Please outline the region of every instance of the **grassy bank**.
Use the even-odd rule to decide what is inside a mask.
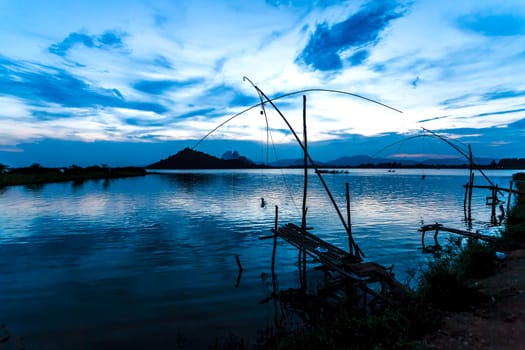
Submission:
[[[507,244],[509,249],[511,249],[517,244],[522,243],[525,239],[525,195],[522,195],[515,197],[515,203],[507,217],[506,228],[502,233],[502,243]],[[513,174],[513,181],[514,179],[516,189],[522,193],[525,193],[525,172],[520,173]]]
[[[347,294],[344,303],[329,306],[322,303],[313,304],[308,306],[311,316],[304,327],[297,329],[283,328],[265,345],[269,348],[280,349],[407,349],[420,347],[419,339],[438,329],[445,313],[475,310],[477,306],[487,301],[488,297],[479,290],[479,281],[495,273],[502,263],[501,256],[495,253],[522,247],[525,242],[525,198],[515,197],[515,202],[509,214],[500,238],[497,242],[489,244],[474,241],[462,246],[459,241],[451,240],[444,249],[436,252],[428,264],[423,269],[415,286],[404,300],[394,300],[383,308],[367,312],[355,310],[352,295]],[[519,191],[525,191],[525,173],[517,173],[513,177]]]
[[[5,170],[0,173],[0,186],[29,185],[57,182],[78,181],[82,181],[92,179],[107,179],[124,177],[141,176],[145,175],[146,171],[142,168],[136,167],[122,167],[112,168],[104,166],[95,166],[85,167],[73,166],[65,168],[47,168],[35,164],[29,167],[11,169],[8,171]]]

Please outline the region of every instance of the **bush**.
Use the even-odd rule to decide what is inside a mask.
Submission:
[[[513,249],[519,244],[525,242],[525,195],[519,195],[516,199],[515,204],[508,214],[506,222],[506,227],[501,234],[501,239],[499,243],[500,247],[509,249]],[[516,189],[521,192],[525,192],[525,173],[517,173],[513,175],[513,180],[516,181]]]
[[[405,349],[413,348],[416,344],[416,340],[439,326],[442,316],[417,294],[409,293],[405,300],[396,302],[393,301],[374,311],[354,308],[352,299],[357,296],[347,294],[345,303],[334,306],[318,303],[315,317],[311,317],[304,327],[294,330],[284,329],[271,339],[271,344],[265,348],[286,349]]]
[[[495,255],[496,249],[492,246],[474,241],[470,241],[465,248],[460,248],[458,244],[450,241],[445,250],[437,252],[429,263],[426,269],[422,271],[419,281],[417,290],[420,296],[435,307],[443,310],[458,311],[467,310],[481,301],[474,279],[484,278],[494,273],[497,267],[497,263]]]

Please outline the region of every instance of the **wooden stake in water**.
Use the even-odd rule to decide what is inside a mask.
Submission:
[[[353,243],[351,225],[351,220],[350,201],[350,197],[349,184],[350,183],[346,182],[346,194],[347,214],[347,230],[349,245],[349,251],[350,255],[354,255]]]
[[[470,222],[472,219],[471,214],[471,210],[472,194],[474,183],[473,162],[473,157],[471,148],[470,144],[468,145],[469,151],[469,184],[468,213],[468,221]]]
[[[497,224],[496,211],[496,206],[498,203],[498,199],[497,195],[498,191],[498,186],[496,185],[495,187],[491,187],[491,194],[492,198],[491,203],[491,224],[495,225]]]
[[[307,140],[306,110],[306,97],[307,96],[303,95],[303,138],[304,150],[303,155],[304,177],[303,191],[302,212],[302,216],[301,229],[306,232],[306,221],[307,209],[306,205],[307,197],[308,175]],[[306,249],[299,249],[299,262],[300,280],[301,288],[306,289]]]
[[[276,204],[275,209],[275,218],[273,242],[272,258],[271,269],[272,276],[273,290],[275,296],[277,291],[276,285],[275,266],[276,251],[277,245],[277,240],[278,220],[278,207]]]
[[[508,216],[508,214],[510,209],[510,205],[513,191],[513,180],[511,180],[509,186],[509,192],[507,202],[507,208],[506,212]]]
[[[275,263],[277,243],[278,218],[278,207],[276,204],[275,209],[275,218],[273,243],[272,258],[272,267],[271,265],[272,281],[273,291],[272,295],[274,303],[274,325],[278,328],[278,306],[277,302],[278,294],[278,290],[277,281],[275,273]]]
[[[464,220],[467,221],[468,221],[467,210],[467,202],[469,190],[469,183],[463,186],[465,187],[464,201],[463,206],[464,204]]]

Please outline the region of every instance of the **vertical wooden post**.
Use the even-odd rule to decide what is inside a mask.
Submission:
[[[496,206],[498,201],[497,197],[497,193],[498,189],[497,185],[490,188],[492,193],[491,196],[492,196],[491,209],[491,222],[494,226],[495,225],[497,224],[496,213]]]
[[[349,253],[350,255],[354,255],[353,243],[351,225],[351,220],[350,201],[350,197],[349,184],[350,183],[346,182],[346,194],[347,214],[347,224],[348,228],[347,230],[349,246]]]
[[[275,265],[276,251],[277,243],[278,221],[278,207],[276,204],[275,209],[275,213],[274,236],[273,244],[272,259],[272,264],[271,268],[273,292],[272,293],[274,304],[274,323],[275,327],[278,327],[278,306],[277,302],[278,294],[278,290],[277,281],[275,273]]]
[[[273,229],[274,234],[272,256],[271,270],[272,276],[273,289],[274,297],[278,296],[277,295],[277,289],[275,271],[275,265],[276,251],[277,245],[278,223],[278,207],[276,204],[275,209],[275,218],[274,231]]]
[[[468,221],[472,221],[471,214],[471,208],[472,194],[474,182],[473,163],[473,159],[472,152],[470,144],[468,145],[469,151],[469,183],[470,187],[469,188],[468,209]]]
[[[468,182],[465,186],[464,203],[463,202],[464,208],[464,220],[466,221],[468,220],[467,213],[467,201],[469,190],[469,184]]]
[[[303,192],[302,211],[302,218],[301,227],[304,232],[306,229],[306,220],[307,210],[306,205],[307,197],[308,175],[308,160],[307,156],[308,152],[307,134],[306,111],[306,97],[307,96],[303,95],[303,139],[304,151],[303,156],[304,178]],[[306,249],[300,249],[299,253],[300,279],[302,288],[306,288]]]
[[[305,230],[306,228],[306,205],[307,197],[308,175],[308,169],[307,146],[307,136],[306,113],[306,96],[303,95],[303,131],[304,149],[303,158],[304,176],[303,189],[302,212],[302,229]]]
[[[438,237],[439,232],[439,228],[440,228],[438,223],[436,223],[435,228],[434,236],[434,240],[435,248],[438,249],[439,249],[440,246],[438,240],[437,235]]]
[[[506,212],[508,216],[508,214],[510,209],[510,205],[512,197],[513,189],[513,180],[511,180],[509,186],[509,192],[507,202],[507,210]]]
[[[469,222],[472,221],[471,211],[472,196],[473,192],[474,180],[474,174],[475,173],[471,172],[470,177],[469,189],[468,198],[468,214],[467,212]]]

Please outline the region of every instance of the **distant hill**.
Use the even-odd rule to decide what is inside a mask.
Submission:
[[[299,158],[295,159],[285,159],[272,162],[265,165],[255,163],[246,157],[242,156],[236,151],[227,151],[219,158],[210,155],[203,152],[193,150],[189,148],[186,148],[176,154],[147,166],[148,169],[240,169],[274,167],[303,167],[303,159]],[[426,159],[382,158],[376,158],[365,155],[358,155],[349,157],[341,157],[332,161],[324,162],[314,161],[316,165],[321,168],[339,167],[382,168],[413,167],[417,168],[426,167],[464,167],[468,166],[468,162],[465,158]],[[490,168],[506,168],[523,169],[525,166],[525,159],[521,158],[507,159],[498,160],[487,158],[475,158],[475,165]]]
[[[315,164],[319,167],[409,167],[450,166],[454,167],[467,165],[468,161],[462,158],[442,159],[417,159],[395,158],[376,158],[365,155],[356,155],[354,156],[346,156],[325,162],[315,161]],[[275,167],[299,167],[303,166],[303,160],[299,158],[295,159],[285,159],[269,163],[268,165]],[[491,163],[492,159],[476,159],[476,164],[487,165]]]
[[[240,155],[237,150],[233,151],[229,150],[223,154],[221,158],[223,160],[237,160],[245,164],[255,164],[251,160],[246,157]]]
[[[146,167],[148,169],[235,169],[254,168],[258,166],[247,158],[239,155],[237,151],[233,152],[226,152],[222,159],[210,155],[203,152],[193,150],[189,148],[185,148],[174,155],[155,163],[151,164]]]
[[[496,163],[496,167],[498,168],[513,169],[525,169],[525,158],[505,158]]]

